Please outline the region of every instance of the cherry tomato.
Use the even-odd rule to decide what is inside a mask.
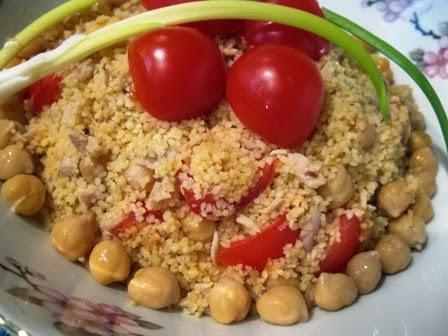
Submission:
[[[317,35],[292,27],[274,23],[270,21],[253,21],[249,20],[245,22],[242,30],[242,34],[250,45],[259,45],[272,43],[289,45],[298,49],[306,54],[314,60],[318,60],[330,50],[331,44],[326,40]],[[297,9],[303,10],[318,16],[325,17],[316,0],[265,0],[265,2],[275,4],[291,7]]]
[[[131,76],[134,82],[136,97],[142,105],[152,116],[165,121],[180,121],[186,119],[198,117],[212,111],[222,97],[225,89],[226,68],[220,51],[213,41],[195,29],[183,27],[167,27],[143,35],[135,39],[129,46],[128,57]]]
[[[61,91],[60,84],[62,80],[61,76],[54,74],[43,78],[33,84],[27,89],[26,96],[30,101],[31,110],[34,114],[38,115],[42,112],[44,107],[53,103],[59,98]]]
[[[325,258],[320,262],[320,272],[335,273],[344,271],[349,260],[358,252],[360,244],[359,240],[361,233],[361,224],[359,219],[354,215],[350,220],[344,215],[342,215],[339,220],[339,229],[340,239],[328,247],[327,249]]]
[[[273,179],[275,170],[276,161],[274,161],[270,164],[267,164],[260,169],[260,176],[256,183],[242,199],[237,203],[237,209],[242,209],[249,205],[254,200],[264,192],[271,183]]]
[[[130,212],[127,216],[123,218],[121,222],[116,225],[110,230],[110,234],[115,237],[119,238],[119,236],[128,230],[133,227],[139,227],[145,224],[146,223],[137,221],[136,217],[134,212]],[[160,211],[150,210],[152,211],[148,211],[145,215],[145,219],[146,218],[152,215],[156,219],[160,221],[163,220],[163,213]]]
[[[239,20],[226,20],[212,20],[202,21],[186,24],[184,26],[195,28],[199,30],[205,34],[216,35],[229,35],[237,33],[242,28],[243,21]],[[142,5],[148,10],[152,10],[169,6],[185,3],[191,2],[194,0],[141,0]]]
[[[227,98],[235,114],[246,127],[270,142],[282,147],[291,148],[301,145],[311,134],[319,118],[323,103],[324,95],[323,82],[319,71],[315,63],[306,55],[291,47],[278,45],[262,45],[254,48],[246,53],[234,63],[229,72],[227,80]]]
[[[217,264],[223,266],[231,266],[241,264],[246,266],[250,266],[259,271],[264,269],[269,259],[276,259],[283,256],[283,249],[285,245],[295,243],[299,237],[299,230],[294,231],[290,229],[285,215],[281,215],[268,227],[259,233],[241,240],[234,242],[227,248],[223,248],[219,249],[216,258]]]

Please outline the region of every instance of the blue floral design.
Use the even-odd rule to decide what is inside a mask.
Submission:
[[[419,15],[427,12],[431,8],[433,4],[433,0],[362,0],[362,6],[367,7],[375,6],[381,12],[383,12],[383,17],[386,21],[391,22],[401,19],[409,21]]]

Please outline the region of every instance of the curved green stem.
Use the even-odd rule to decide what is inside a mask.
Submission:
[[[371,45],[383,54],[392,60],[411,76],[410,77],[418,84],[426,96],[434,110],[440,125],[447,150],[448,150],[448,119],[443,106],[436,92],[429,81],[417,66],[416,66],[405,56],[392,46],[383,40],[377,37],[365,29],[353,22],[328,9],[324,9],[325,15],[328,20],[348,31]]]
[[[11,40],[5,43],[4,47],[0,51],[0,70],[11,61],[15,55],[38,36],[51,27],[69,16],[80,12],[94,5],[99,0],[70,0],[48,12],[29,25]]]
[[[81,41],[54,62],[46,64],[45,68],[39,71],[41,77],[59,70],[68,64],[78,61],[104,47],[152,29],[159,25],[174,25],[203,20],[218,19],[239,19],[268,20],[306,30],[321,36],[345,49],[359,64],[371,79],[379,98],[381,111],[384,117],[388,118],[388,103],[386,86],[380,73],[371,57],[360,44],[349,34],[335,25],[324,19],[307,12],[284,6],[266,3],[236,0],[222,0],[218,1],[200,1],[181,4],[142,13],[102,28],[85,36]],[[76,0],[86,2],[92,0]],[[121,31],[127,31],[123,35]]]

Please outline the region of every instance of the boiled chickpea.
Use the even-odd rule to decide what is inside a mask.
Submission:
[[[414,248],[420,250],[422,246],[426,241],[427,236],[426,231],[426,225],[423,219],[419,217],[414,215],[412,212],[408,212],[397,219],[390,222],[388,226],[388,231],[393,234],[403,239],[407,243],[409,247]]]
[[[11,144],[12,139],[15,134],[19,133],[23,133],[25,130],[23,125],[15,121],[8,120],[4,119],[0,119],[0,149],[2,149]]]
[[[299,281],[297,278],[289,278],[287,279],[283,277],[279,277],[277,278],[269,278],[266,282],[266,289],[268,290],[275,287],[280,286],[290,286],[299,289],[300,286]]]
[[[423,190],[429,197],[433,196],[437,189],[437,187],[434,174],[429,172],[418,172],[420,173],[415,173],[413,174],[417,181],[419,188]]]
[[[153,171],[142,165],[135,163],[131,163],[128,168],[124,172],[124,176],[129,184],[133,189],[142,191],[143,190],[150,192],[155,182],[154,176],[153,175]]]
[[[336,167],[337,171],[335,177],[327,182],[325,185],[319,188],[319,193],[322,197],[332,199],[328,207],[330,209],[334,209],[339,207],[347,203],[350,199],[353,193],[353,184],[352,179],[349,173],[344,166],[340,165]]]
[[[209,220],[203,218],[191,212],[182,222],[182,228],[186,231],[188,238],[194,241],[203,242],[207,242],[212,241],[213,237],[216,227],[216,223]]]
[[[129,257],[123,247],[118,242],[111,240],[106,240],[97,244],[92,251],[89,260],[89,269],[94,279],[99,283],[103,285],[107,285],[114,282],[124,281],[129,276],[131,263]]]
[[[90,251],[95,243],[95,239],[98,228],[96,221],[95,214],[90,212],[80,215],[73,215],[63,218],[55,223],[52,232],[52,241],[57,250],[69,260],[71,261],[75,261],[82,257],[85,257]]]
[[[393,81],[393,75],[391,69],[389,60],[387,58],[380,56],[376,54],[371,55],[376,64],[378,69],[381,73],[383,75],[384,79],[390,83]]]
[[[381,187],[378,196],[378,204],[379,208],[385,212],[388,216],[392,218],[396,218],[400,216],[409,206],[413,201],[413,195],[409,191],[406,183],[402,180],[398,180],[389,183]]]
[[[367,118],[363,116],[357,121],[356,128],[359,141],[362,147],[362,148],[366,149],[371,147],[374,143],[376,138],[376,132],[374,126],[369,122]]]
[[[258,313],[262,319],[272,324],[279,325],[289,325],[308,320],[308,309],[305,301],[301,293],[297,288],[289,286],[278,286],[269,290],[260,296],[256,304],[256,308]]]
[[[391,234],[388,234],[380,239],[375,248],[379,253],[383,271],[388,274],[393,274],[398,272],[404,269],[408,266],[411,261],[411,250],[403,239],[395,235]]]
[[[0,179],[6,180],[15,176],[19,174],[32,174],[34,170],[34,165],[32,157],[26,149],[24,149],[17,145],[9,145],[0,151]]]
[[[177,304],[180,298],[180,288],[177,280],[174,274],[170,270],[159,267],[147,267],[137,271],[133,279],[129,282],[128,289],[128,294],[133,301],[147,308],[156,309],[162,309],[174,304]]]
[[[6,181],[1,188],[1,195],[3,200],[10,205],[13,212],[27,216],[32,216],[41,210],[45,202],[46,191],[44,186],[38,178],[32,175],[24,175],[17,175]]]
[[[213,286],[209,295],[209,307],[212,318],[217,322],[223,324],[229,324],[233,322],[243,320],[249,311],[251,304],[251,298],[244,286],[235,280],[230,278],[224,278]]]
[[[353,303],[356,299],[358,294],[358,289],[354,280],[345,274],[337,273],[333,274],[329,273],[321,273],[317,281],[314,294],[314,299],[317,306],[326,310],[335,311],[333,310],[338,310]]]
[[[436,175],[438,168],[438,163],[432,151],[429,147],[425,147],[417,150],[413,152],[409,160],[409,168],[412,173],[423,172],[428,172]]]
[[[431,201],[426,193],[422,191],[419,191],[416,196],[415,203],[412,205],[411,210],[413,211],[414,215],[419,217],[423,219],[425,222],[429,222],[433,217],[434,213],[434,210]]]
[[[426,147],[431,147],[432,145],[432,141],[431,136],[427,133],[423,131],[412,131],[409,140],[409,149],[413,152],[419,149]]]
[[[369,251],[356,254],[349,262],[347,265],[346,271],[347,275],[351,277],[355,282],[358,288],[360,294],[365,294],[369,293],[375,289],[379,282],[381,278],[382,272],[382,268],[380,260],[380,254],[376,251]]]

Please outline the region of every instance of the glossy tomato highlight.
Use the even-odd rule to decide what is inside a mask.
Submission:
[[[220,51],[213,41],[195,29],[184,27],[167,27],[142,35],[131,42],[128,52],[128,57],[130,72],[135,88],[135,95],[143,107],[154,117],[166,121],[179,121],[204,115],[212,111],[223,96],[225,89],[226,67]]]

